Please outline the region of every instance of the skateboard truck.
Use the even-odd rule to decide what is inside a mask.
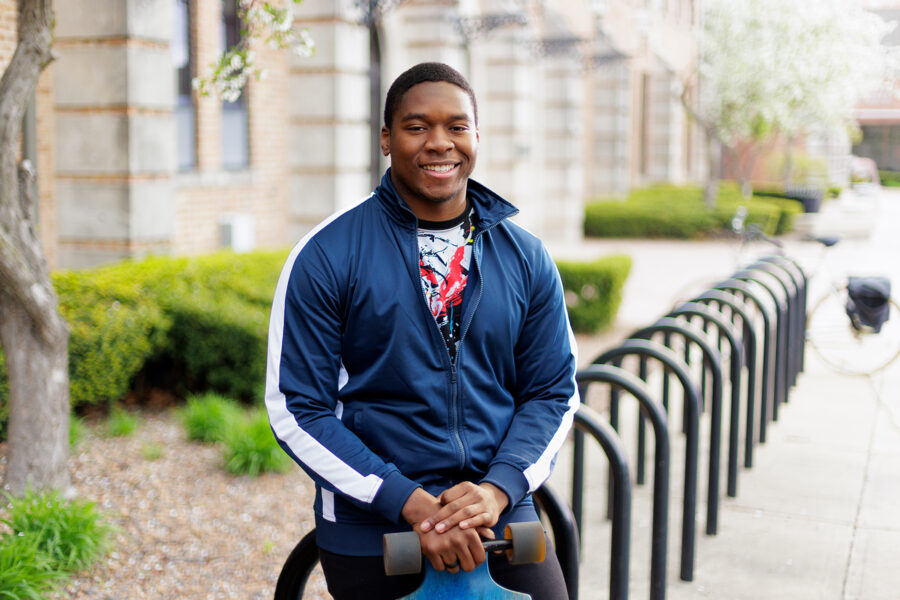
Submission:
[[[540,521],[509,523],[504,530],[504,538],[496,540],[482,540],[485,551],[490,552],[501,550],[505,552],[511,564],[522,564],[542,562],[546,554],[546,544],[545,533]],[[390,576],[420,573],[422,566],[422,552],[418,534],[412,531],[383,535],[383,544],[385,573]]]

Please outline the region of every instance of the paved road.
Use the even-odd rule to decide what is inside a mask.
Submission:
[[[681,436],[673,436],[667,597],[675,599],[712,598],[725,600],[826,599],[894,600],[900,598],[900,361],[874,379],[848,377],[831,372],[808,351],[806,368],[774,425],[769,426],[766,445],[757,446],[754,468],[741,471],[737,498],[722,498],[717,536],[704,536],[706,472],[701,465],[698,494],[696,565],[692,582],[679,581],[682,483],[679,464],[683,459]],[[736,268],[734,248],[726,242],[606,241],[589,242],[576,249],[552,248],[557,256],[586,258],[622,251],[632,256],[634,264],[616,326],[604,335],[578,337],[582,364],[636,328],[650,324],[685,293],[686,284],[729,275]],[[806,230],[821,234],[838,233],[849,237],[827,254],[826,268],[818,268],[811,295],[818,295],[830,273],[881,273],[890,275],[900,293],[900,191],[885,190],[876,197],[849,197],[826,206],[821,214],[800,224]],[[589,480],[592,502],[586,517],[581,585],[581,599],[607,598],[609,527],[603,516],[604,477],[597,475]],[[649,598],[650,485],[636,489],[632,513],[630,598]],[[818,245],[797,238],[787,241],[788,252],[812,271],[823,257]],[[559,490],[566,489],[568,477],[567,456],[563,456],[552,480]],[[629,449],[633,446],[633,428],[623,428]],[[589,457],[591,465],[604,464],[599,451]],[[701,464],[707,452],[701,449]]]

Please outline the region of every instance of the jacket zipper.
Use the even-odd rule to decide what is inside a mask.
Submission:
[[[461,390],[461,381],[458,376],[458,370],[457,366],[461,358],[463,343],[467,332],[483,294],[484,284],[478,263],[475,247],[479,237],[493,228],[498,223],[495,223],[477,234],[472,249],[472,261],[473,271],[477,272],[480,283],[477,297],[473,299],[474,303],[468,313],[468,320],[460,326],[460,339],[457,346],[456,361],[451,361],[445,347],[441,347],[446,360],[450,366],[450,373],[451,395],[450,399],[451,433],[457,447],[460,469],[464,468],[466,460],[466,451],[460,433],[461,406],[460,402]],[[432,315],[423,288],[421,297],[427,313],[438,335],[443,337]],[[418,246],[417,235],[416,240],[416,249],[415,256],[418,256]],[[421,289],[421,281],[418,281],[419,286]]]

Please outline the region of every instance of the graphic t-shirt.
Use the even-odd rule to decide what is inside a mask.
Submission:
[[[467,207],[466,211],[456,219],[440,222],[419,221],[418,238],[420,274],[426,301],[444,339],[451,361],[455,361],[460,333],[462,300],[470,265],[474,228],[472,221],[472,209]]]

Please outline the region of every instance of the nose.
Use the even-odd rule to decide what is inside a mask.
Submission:
[[[446,152],[452,149],[454,145],[449,133],[443,127],[435,127],[430,130],[426,140],[426,149],[438,152]]]

